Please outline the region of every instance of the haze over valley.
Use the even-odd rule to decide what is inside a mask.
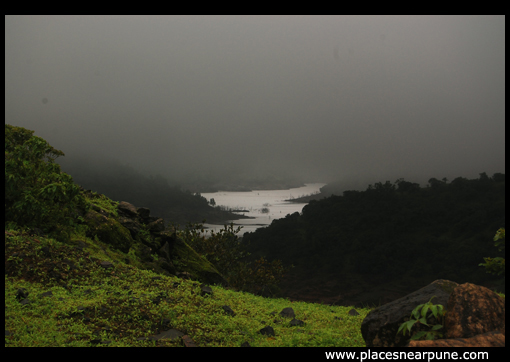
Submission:
[[[370,183],[401,178],[424,185],[429,178],[478,177],[480,172],[505,173],[505,35],[505,16],[5,16],[5,122],[30,129],[67,155],[58,160],[71,175],[85,163],[110,159],[148,175],[160,175],[174,185],[197,192],[211,192],[220,185],[241,188],[291,188],[307,182],[342,182],[363,189]]]
[[[82,252],[89,257],[83,276],[93,267],[123,282],[123,277],[108,270],[109,266],[132,269],[229,288],[267,297],[365,308],[396,300],[439,279],[473,283],[504,293],[505,163],[505,16],[5,16],[5,229],[12,291],[18,290],[16,278],[37,274],[49,283],[70,276],[68,259],[80,265]],[[62,275],[48,269],[46,244],[56,251],[57,243]],[[23,253],[28,249],[40,262],[37,273]],[[27,335],[25,320],[19,315],[17,333]],[[127,319],[122,330],[139,330]],[[97,277],[90,285],[102,285],[104,277]],[[26,274],[17,273],[27,264]]]

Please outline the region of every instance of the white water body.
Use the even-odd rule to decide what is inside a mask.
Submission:
[[[237,210],[246,210],[235,213],[251,217],[253,219],[243,219],[228,221],[227,224],[233,223],[235,227],[239,226],[243,227],[238,235],[241,236],[247,232],[251,232],[260,227],[264,227],[270,224],[273,220],[283,218],[287,215],[297,212],[301,212],[306,203],[297,203],[286,201],[287,200],[318,193],[325,183],[309,183],[302,187],[283,190],[258,190],[247,192],[233,192],[221,191],[213,193],[202,193],[201,195],[209,201],[213,198],[217,206],[223,206]],[[206,224],[207,230],[213,230],[216,232],[223,228],[223,225]]]

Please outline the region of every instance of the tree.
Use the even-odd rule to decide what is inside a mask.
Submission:
[[[226,279],[231,287],[235,289],[257,294],[270,294],[275,292],[280,281],[284,273],[290,269],[284,268],[280,260],[274,260],[270,262],[262,257],[253,261],[248,261],[249,254],[246,250],[246,245],[241,243],[238,236],[241,227],[234,228],[234,224],[227,225],[218,232],[211,231],[210,237],[205,237],[203,233],[204,231],[202,224],[196,224],[188,223],[187,227],[180,234],[184,241],[198,253],[214,265],[217,269]]]
[[[210,205],[214,207],[216,204],[215,200],[213,199],[215,198],[211,198],[209,202]]]
[[[21,127],[16,127],[6,124],[5,129],[5,222],[14,225],[40,229],[44,232],[51,232],[63,238],[75,223],[75,219],[71,216],[75,211],[77,207],[85,208],[86,203],[80,192],[79,186],[74,183],[72,177],[65,173],[61,172],[60,167],[55,161],[58,156],[65,156],[63,152],[52,147],[43,139],[33,135],[34,132]]]

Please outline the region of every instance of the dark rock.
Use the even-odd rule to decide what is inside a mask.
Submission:
[[[193,341],[188,335],[184,335],[182,338],[183,342],[186,348],[187,347],[197,347],[197,346]]]
[[[505,335],[497,331],[493,331],[478,335],[470,338],[441,339],[435,340],[410,341],[407,347],[465,347],[469,348],[474,347],[505,347]]]
[[[462,338],[469,338],[492,331],[499,330],[504,334],[505,328],[505,299],[487,288],[469,283],[465,283],[455,288],[448,301],[445,322],[445,339]]]
[[[158,256],[159,256],[167,260],[167,261],[171,261],[171,254],[170,247],[168,243],[165,243],[158,251]]]
[[[20,301],[21,306],[22,305],[26,305],[31,303],[31,300],[27,298]]]
[[[123,216],[119,216],[118,218],[118,222],[129,231],[132,237],[135,238],[139,234],[141,229],[141,225],[136,219],[128,217]]]
[[[138,216],[142,219],[147,219],[150,215],[150,209],[144,207],[140,207],[136,209],[137,211]]]
[[[273,336],[275,336],[274,330],[271,326],[267,326],[263,328],[262,328],[259,332],[264,335]]]
[[[212,288],[206,285],[202,284],[200,287],[201,291],[201,295],[203,296],[208,295],[212,295],[213,293]]]
[[[53,296],[53,295],[51,291],[46,292],[42,293],[38,296],[41,297],[49,297]]]
[[[294,310],[292,308],[288,307],[286,308],[285,308],[280,312],[280,316],[286,318],[294,318],[295,316]]]
[[[233,316],[235,316],[235,312],[231,309],[232,308],[226,305],[225,305],[223,306],[222,307],[226,314]]]
[[[162,247],[166,244],[168,244],[168,250],[169,254],[171,254],[175,245],[176,240],[177,236],[175,232],[171,233],[164,231],[165,232],[161,232],[153,234],[154,239],[158,245],[162,246]]]
[[[165,227],[164,220],[160,218],[160,219],[157,220],[153,222],[149,223],[147,227],[149,228],[150,232],[155,233],[160,232],[165,230]]]
[[[247,342],[245,342],[241,344],[241,347],[251,347],[251,345]],[[7,332],[6,330],[6,334],[7,336]]]
[[[128,217],[135,217],[138,215],[136,207],[129,203],[124,201],[120,201],[117,207],[117,208],[119,215],[124,215]]]
[[[156,335],[150,336],[149,338],[153,340],[157,340],[168,339],[173,340],[184,337],[184,333],[175,329],[169,329],[171,330],[164,331]]]
[[[27,298],[29,294],[29,292],[24,288],[19,288],[16,293],[16,299],[18,300],[22,300]]]
[[[290,326],[300,326],[304,325],[304,322],[300,320],[294,319],[290,322]]]
[[[361,325],[361,332],[367,347],[399,347],[407,345],[409,338],[408,333],[405,337],[402,333],[396,334],[401,324],[409,320],[412,312],[418,305],[426,303],[434,296],[432,300],[432,304],[440,304],[446,307],[450,295],[458,284],[454,282],[446,280],[436,280],[430,284],[404,297],[383,305],[373,310],[366,316]],[[431,317],[428,321],[434,325],[440,322]],[[418,330],[418,326],[414,326],[411,332],[413,334]]]
[[[360,315],[355,309],[351,309],[348,313],[349,315],[354,316]]]
[[[114,264],[110,262],[106,261],[102,261],[99,265],[105,269],[109,269],[114,267]]]

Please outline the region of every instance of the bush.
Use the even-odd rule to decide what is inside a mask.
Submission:
[[[212,263],[228,282],[230,286],[236,289],[256,294],[273,294],[277,291],[279,283],[283,275],[288,269],[284,268],[280,260],[274,260],[270,262],[262,258],[251,262],[247,261],[249,254],[245,249],[245,245],[240,243],[237,235],[241,229],[241,227],[234,228],[233,224],[227,225],[218,232],[211,231],[211,235],[207,238],[203,235],[204,230],[202,225],[189,223],[184,231],[180,234],[184,241],[198,253]]]
[[[67,235],[76,223],[72,216],[78,206],[85,209],[85,202],[78,185],[74,184],[72,177],[60,171],[60,166],[54,162],[57,157],[64,156],[63,152],[52,147],[43,139],[33,135],[34,132],[21,127],[16,127],[6,124],[5,129],[5,222],[20,227],[37,228],[46,233],[51,233],[60,240]]]
[[[485,262],[478,265],[486,268],[486,272],[491,274],[500,275],[505,273],[505,259],[501,257],[490,258],[490,257],[483,258]],[[493,239],[495,242],[495,246],[498,247],[499,251],[503,251],[505,247],[505,228],[500,228],[497,232]]]

